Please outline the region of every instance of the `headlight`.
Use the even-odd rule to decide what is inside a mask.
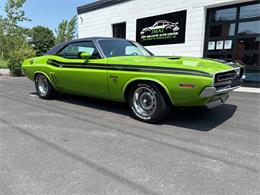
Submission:
[[[236,69],[236,77],[239,77],[241,73],[240,67],[239,69]]]

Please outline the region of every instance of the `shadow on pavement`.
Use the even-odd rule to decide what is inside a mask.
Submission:
[[[209,109],[202,107],[186,108],[182,108],[174,107],[166,119],[160,123],[155,125],[169,125],[201,131],[209,131],[215,128],[223,123],[232,117],[237,109],[236,105],[229,104],[225,104],[220,106],[213,109]],[[120,114],[128,116],[131,116],[130,111],[126,103],[120,103],[104,100],[73,95],[63,94],[56,100],[60,101],[81,106],[84,106],[92,108],[106,111]]]
[[[236,105],[228,104],[224,104],[220,106],[212,109],[207,109],[206,107],[196,108],[174,108],[171,113],[164,122],[165,123],[170,125],[202,131],[209,131],[217,127],[229,119],[233,116],[237,108],[237,106]]]

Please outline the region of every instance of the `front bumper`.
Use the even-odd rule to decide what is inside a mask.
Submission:
[[[214,101],[208,102],[206,105],[206,107],[210,108],[210,109],[221,105],[225,103],[229,97],[229,94],[226,94],[224,95],[218,99]]]
[[[200,97],[212,97],[212,96],[224,94],[229,93],[234,90],[240,87],[240,85],[232,87],[229,87],[217,90],[216,87],[207,87],[200,93]]]
[[[208,87],[204,88],[200,94],[200,97],[205,98],[209,98],[208,103],[205,105],[209,108],[213,108],[216,107],[225,103],[229,97],[229,93],[234,90],[240,87],[242,83],[243,82],[239,79],[236,79],[231,81],[231,84],[227,85],[217,85],[210,87]]]

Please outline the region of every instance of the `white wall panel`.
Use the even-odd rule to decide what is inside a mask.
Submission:
[[[112,24],[123,22],[126,22],[126,38],[132,40],[136,40],[136,19],[157,15],[183,10],[187,10],[186,33],[186,39],[184,44],[177,44],[154,46],[148,46],[147,48],[157,55],[180,55],[187,56],[202,57],[203,53],[205,27],[206,13],[206,8],[226,5],[241,2],[246,0],[169,0],[132,0],[126,2],[103,8],[85,13],[79,15],[79,23],[78,30],[79,38],[97,36],[112,37]],[[83,20],[83,23],[81,24],[80,16]]]

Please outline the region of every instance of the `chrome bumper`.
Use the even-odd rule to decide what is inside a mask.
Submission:
[[[219,106],[225,103],[229,97],[229,95],[227,94],[225,95],[220,99],[215,101],[210,102],[207,104],[206,105],[207,107],[211,109],[212,108]]]
[[[226,88],[218,90],[214,87],[207,87],[200,93],[200,97],[211,97],[217,95],[228,93],[240,87],[240,85],[238,85],[238,86]]]

